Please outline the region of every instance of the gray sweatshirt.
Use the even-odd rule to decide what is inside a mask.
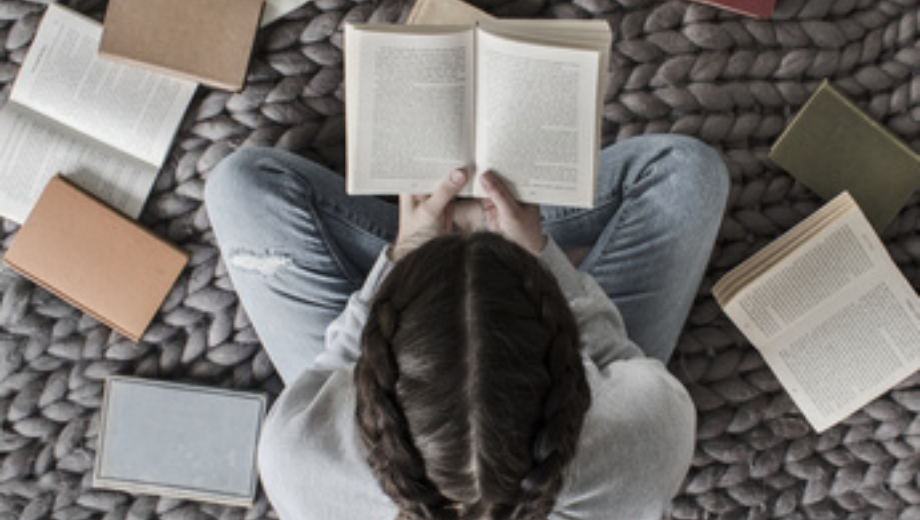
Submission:
[[[628,520],[659,519],[687,474],[694,448],[695,410],[686,390],[659,361],[646,358],[628,338],[619,313],[591,276],[576,271],[556,244],[550,241],[540,258],[557,279],[578,322],[586,374],[592,393],[592,404],[586,416],[578,450],[568,469],[550,519],[621,519]],[[382,253],[361,290],[352,295],[344,312],[326,331],[326,351],[280,395],[264,424],[259,447],[259,466],[264,489],[281,520],[393,520],[399,512],[371,472],[356,423],[353,369],[360,352],[360,337],[374,293],[393,266]]]

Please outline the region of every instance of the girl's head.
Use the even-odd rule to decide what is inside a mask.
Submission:
[[[576,323],[555,280],[530,253],[496,234],[481,233],[442,237],[427,242],[398,263],[379,290],[364,330],[361,357],[356,365],[357,419],[368,453],[368,461],[383,488],[408,518],[457,519],[545,519],[562,484],[563,469],[573,457],[590,396],[580,356]]]

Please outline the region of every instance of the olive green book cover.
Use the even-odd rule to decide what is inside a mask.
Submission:
[[[877,232],[881,232],[898,213],[916,188],[920,186],[920,157],[903,142],[852,103],[825,80],[793,120],[771,149],[770,158],[797,179],[825,199],[830,199],[844,191],[850,192]]]

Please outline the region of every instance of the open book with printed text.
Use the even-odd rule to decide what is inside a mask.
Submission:
[[[722,278],[713,289],[714,296],[730,318],[759,351],[810,423],[820,432],[839,422],[920,369],[920,302],[915,291],[891,258],[869,222],[848,192],[843,192],[808,218]]]
[[[23,223],[49,180],[59,172],[129,217],[135,218],[139,215],[172,143],[175,134],[196,89],[195,83],[101,60],[97,55],[102,29],[99,23],[52,2],[48,7],[35,38],[20,70],[8,102],[0,111],[0,217]]]
[[[604,98],[611,34],[608,22],[597,20],[481,20],[474,26],[426,26],[346,25],[345,32],[347,149],[349,194],[427,193],[450,171],[461,167],[473,176],[491,170],[508,183],[517,198],[526,202],[587,207],[593,205],[600,129],[600,109]],[[480,183],[470,182],[464,195],[482,196]]]

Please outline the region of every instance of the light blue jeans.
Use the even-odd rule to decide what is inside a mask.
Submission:
[[[398,228],[398,206],[377,198],[346,195],[344,177],[308,160],[277,149],[247,148],[234,153],[213,169],[206,186],[206,202],[210,220],[233,283],[259,337],[285,383],[290,384],[324,348],[324,333],[328,324],[342,312],[351,293],[359,289],[382,249],[394,239]],[[595,208],[588,209],[542,206],[543,229],[565,250],[590,249],[578,268],[594,277],[623,315],[629,335],[648,355],[668,361],[693,302],[721,222],[730,182],[724,163],[716,152],[693,138],[674,135],[653,135],[632,138],[604,149],[600,155]]]

